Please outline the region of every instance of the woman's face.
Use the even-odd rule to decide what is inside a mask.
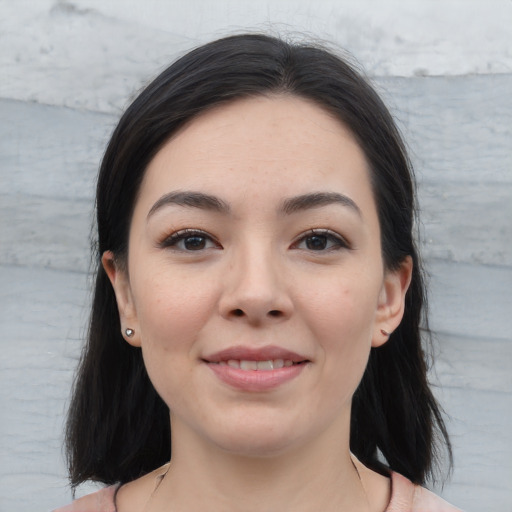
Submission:
[[[116,267],[111,253],[105,253],[103,262],[116,291],[123,329],[131,327],[136,333],[126,341],[141,348],[150,379],[170,409],[174,438],[189,439],[235,453],[259,456],[278,453],[330,436],[337,441],[348,432],[351,398],[363,374],[371,345],[378,346],[387,340],[381,329],[392,331],[400,322],[411,265],[391,274],[384,269],[381,254],[379,224],[365,157],[349,131],[340,122],[312,103],[290,95],[239,100],[199,115],[162,147],[148,166],[134,211],[130,232],[127,271]]]

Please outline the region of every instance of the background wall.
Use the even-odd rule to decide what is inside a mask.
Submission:
[[[512,2],[505,0],[384,0],[187,1],[135,0],[18,1],[0,0],[0,411],[0,510],[24,512],[49,509],[70,501],[61,450],[63,421],[73,372],[82,341],[88,300],[89,239],[94,179],[106,140],[122,109],[141,86],[184,50],[221,35],[250,29],[327,39],[354,53],[391,106],[410,145],[419,178],[424,251],[431,276],[432,326],[437,333],[437,363],[431,375],[447,413],[455,454],[455,470],[451,482],[440,493],[467,511],[512,511],[512,171]]]

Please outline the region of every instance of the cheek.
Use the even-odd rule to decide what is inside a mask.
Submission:
[[[346,391],[339,394],[339,400],[345,400],[355,390],[364,372],[370,351],[379,290],[376,286],[377,281],[364,274],[353,273],[350,277],[346,275],[339,279],[332,279],[314,294],[310,294],[307,300],[307,323],[317,343],[318,357],[322,360],[326,375],[328,375],[327,388]]]
[[[316,291],[305,296],[302,301],[306,306],[310,324],[318,331],[318,338],[325,344],[335,343],[337,346],[357,344],[364,340],[369,343],[373,329],[380,288],[376,287],[376,280],[364,274],[354,273],[337,278],[326,280],[321,287],[319,280],[314,283]]]
[[[215,303],[214,290],[203,286],[198,282],[191,279],[181,278],[176,273],[171,277],[163,275],[147,275],[134,285],[136,301],[136,308],[140,331],[142,355],[149,377],[157,392],[170,408],[180,409],[187,395],[183,393],[183,382],[190,382],[190,375],[197,361],[198,349],[198,340],[205,325],[208,321]]]
[[[159,274],[148,275],[134,286],[135,290],[135,305],[140,328],[142,344],[155,350],[178,351],[192,345],[201,329],[208,319],[215,304],[215,290],[203,283],[181,277],[177,272],[170,276]]]

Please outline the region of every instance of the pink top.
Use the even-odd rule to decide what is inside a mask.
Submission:
[[[451,505],[423,487],[417,486],[413,484],[405,477],[393,471],[390,476],[392,481],[391,500],[385,512],[461,512],[459,509]],[[110,486],[92,494],[83,497],[75,501],[70,505],[55,510],[54,512],[116,512],[115,497],[117,486]]]

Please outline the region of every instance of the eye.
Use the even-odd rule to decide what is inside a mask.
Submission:
[[[314,229],[303,235],[293,244],[293,248],[317,252],[341,249],[350,247],[347,241],[340,235],[329,230]]]
[[[190,229],[185,229],[176,232],[164,239],[160,246],[163,248],[171,248],[178,251],[184,251],[188,252],[199,251],[212,248],[219,248],[220,246],[212,237],[203,231]]]

